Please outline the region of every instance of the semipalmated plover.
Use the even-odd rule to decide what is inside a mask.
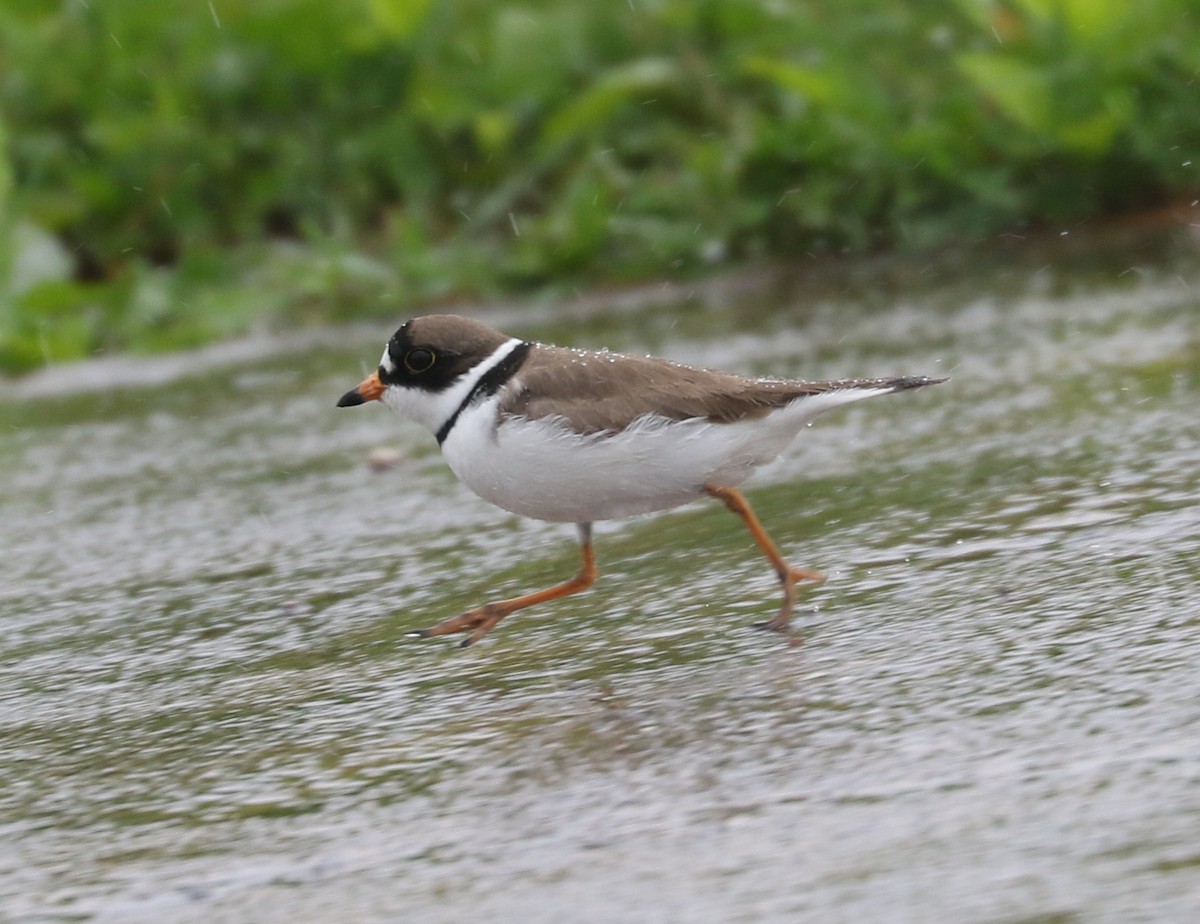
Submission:
[[[377,370],[339,400],[339,408],[377,400],[433,432],[453,473],[477,495],[506,510],[536,519],[577,524],[583,562],[578,575],[554,587],[486,604],[414,633],[424,637],[468,632],[462,646],[476,642],[513,611],[588,589],[598,576],[591,541],[592,523],[665,509],[707,496],[720,500],[744,521],[784,588],[782,607],[763,627],[787,634],[795,599],[795,582],[825,580],[818,570],[792,567],[782,556],[737,487],[758,467],[774,459],[807,423],[826,410],[869,397],[925,386],[945,379],[911,376],[818,382],[752,377],[690,367],[658,358],[555,347],[508,336],[474,319],[438,314],[408,321],[390,339]]]

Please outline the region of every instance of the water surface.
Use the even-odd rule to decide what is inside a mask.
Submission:
[[[917,373],[953,376],[950,384],[869,402],[822,418],[747,493],[786,554],[831,576],[797,610],[805,644],[794,649],[747,627],[776,609],[774,582],[738,520],[715,503],[599,528],[601,579],[591,592],[514,616],[469,651],[404,634],[482,601],[558,581],[577,567],[572,529],[520,520],[471,497],[443,467],[431,437],[374,407],[337,411],[333,402],[371,366],[390,330],[358,330],[215,350],[197,357],[84,364],[8,388],[0,400],[0,918],[17,922],[563,921],[1190,921],[1200,914],[1200,296],[1200,275],[1173,266],[1079,276],[1026,269],[932,287],[925,281],[735,292],[710,287],[640,305],[598,302],[567,316],[494,314],[513,334],[658,354],[698,364],[812,378]],[[374,474],[365,459],[380,444],[402,451],[401,465]]]

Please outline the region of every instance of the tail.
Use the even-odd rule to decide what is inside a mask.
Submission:
[[[906,376],[904,377],[897,377],[890,380],[891,386],[890,391],[894,392],[899,391],[922,387],[927,385],[944,383],[949,380],[948,377],[941,377],[937,378],[926,376]]]
[[[913,389],[944,382],[949,379],[924,376],[902,376],[900,377],[855,379],[805,383],[805,392],[792,401],[788,407],[794,425],[807,423],[826,411],[867,398]]]
[[[822,393],[844,391],[864,391],[890,393],[923,387],[928,385],[946,382],[948,378],[935,378],[927,376],[899,376],[901,377],[844,380],[816,383],[812,383],[814,393]]]

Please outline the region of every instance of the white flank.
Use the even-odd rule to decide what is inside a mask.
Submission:
[[[479,496],[513,513],[549,521],[588,522],[623,517],[673,507],[704,496],[704,485],[737,486],[758,467],[772,461],[813,418],[832,408],[890,391],[877,389],[845,389],[801,398],[765,417],[732,423],[712,423],[701,417],[677,422],[649,413],[619,433],[581,436],[560,419],[506,418],[497,428],[499,397],[494,395],[463,412],[442,447],[446,460],[455,475]]]

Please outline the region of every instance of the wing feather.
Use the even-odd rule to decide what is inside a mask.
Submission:
[[[503,392],[500,413],[532,419],[560,417],[582,433],[619,432],[637,419],[651,413],[676,420],[703,418],[720,424],[761,417],[800,398],[837,390],[890,391],[932,383],[928,378],[853,379],[821,382],[749,377],[718,371],[695,368],[652,357],[633,357],[615,353],[566,349],[538,344]]]

